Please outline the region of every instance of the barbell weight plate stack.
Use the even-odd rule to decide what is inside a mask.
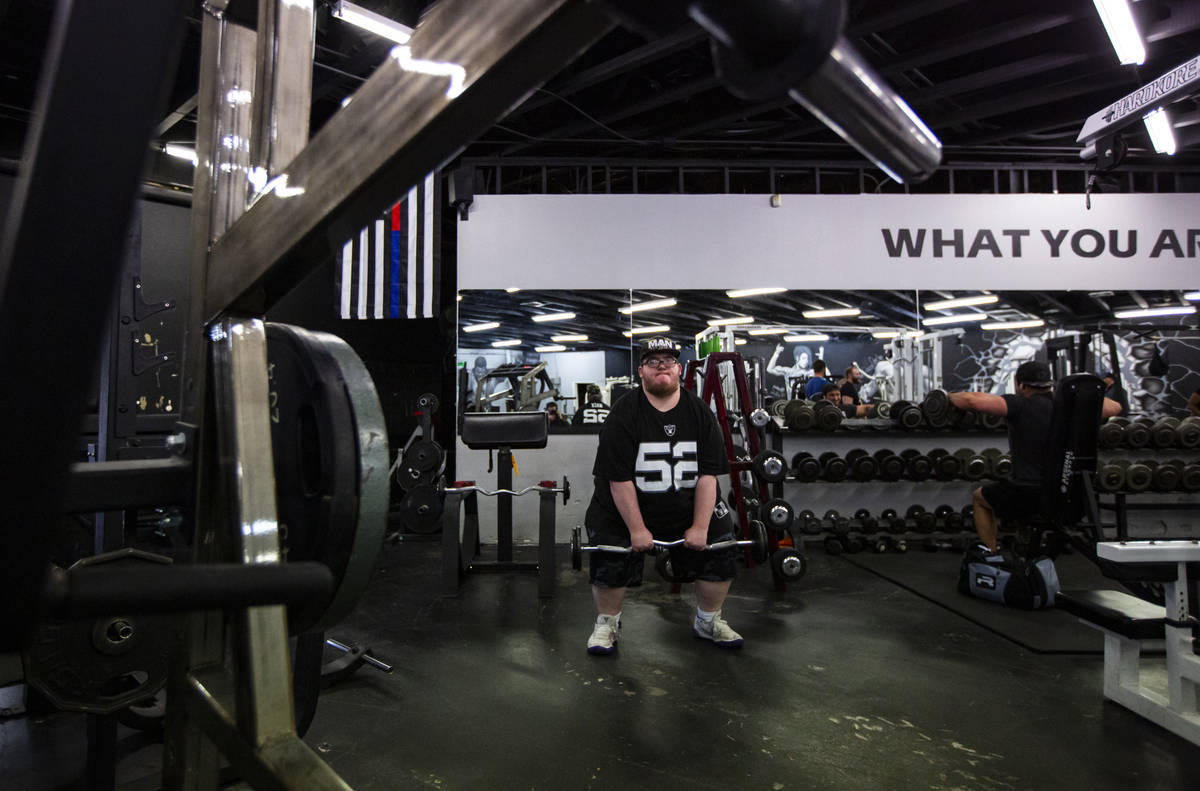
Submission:
[[[271,391],[273,400],[272,428],[279,521],[284,527],[284,556],[287,561],[315,560],[328,566],[334,577],[334,593],[325,605],[288,609],[290,632],[328,629],[349,613],[365,589],[384,539],[389,499],[389,456],[386,425],[374,383],[358,355],[342,340],[333,335],[270,322],[266,326]]]

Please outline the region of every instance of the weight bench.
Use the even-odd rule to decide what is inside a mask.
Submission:
[[[1153,564],[1164,571],[1174,567],[1174,576],[1164,583],[1166,605],[1156,605],[1119,591],[1062,591],[1055,604],[1104,634],[1104,696],[1200,746],[1200,714],[1197,707],[1200,694],[1200,632],[1196,618],[1188,612],[1188,562],[1200,561],[1200,540],[1100,542],[1096,547],[1098,558],[1117,564]],[[1152,686],[1140,676],[1142,651],[1165,648],[1167,669],[1165,689],[1161,683]]]
[[[541,598],[554,596],[556,579],[555,534],[555,494],[562,492],[564,505],[569,499],[569,483],[564,475],[561,488],[553,481],[545,481],[518,491],[513,490],[512,449],[544,449],[547,443],[548,421],[545,412],[468,412],[463,415],[460,433],[463,443],[470,449],[497,450],[497,488],[490,491],[475,485],[475,481],[459,481],[444,490],[446,494],[442,517],[443,595],[456,595],[464,577],[471,572],[525,572],[538,574],[538,594]],[[538,492],[540,499],[537,562],[515,561],[513,557],[512,498],[534,492]],[[497,497],[497,547],[495,560],[480,559],[478,494]]]

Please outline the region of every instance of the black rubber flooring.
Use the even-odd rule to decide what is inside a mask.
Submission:
[[[366,669],[325,693],[307,740],[358,791],[405,789],[1113,789],[1184,789],[1200,787],[1200,749],[1101,697],[1101,657],[1087,654],[1038,654],[846,560],[812,553],[809,575],[785,593],[775,592],[765,567],[743,573],[734,586],[725,614],[746,639],[745,648],[731,652],[692,638],[690,587],[679,596],[654,579],[626,601],[621,649],[612,657],[589,657],[583,649],[594,617],[585,572],[571,572],[563,550],[558,596],[540,601],[534,576],[480,575],[470,577],[456,598],[439,596],[438,547],[430,543],[407,543],[387,549],[359,610],[330,635],[343,641],[366,643],[396,668],[390,675]],[[76,714],[0,720],[0,788],[35,791],[81,787],[83,722]],[[143,748],[122,766],[127,777],[149,771],[151,752]],[[916,553],[902,558],[918,564],[943,561],[945,556]]]

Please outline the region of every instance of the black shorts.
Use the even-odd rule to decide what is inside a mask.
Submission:
[[[701,580],[716,582],[731,580],[736,576],[736,564],[739,548],[699,551],[680,547],[669,548],[672,566],[679,573]],[[591,585],[602,588],[639,587],[642,583],[646,552],[621,553],[590,551],[589,573]],[[718,498],[709,526],[708,544],[734,538],[734,525],[730,508]],[[629,534],[617,535],[596,530],[589,524],[587,528],[589,543],[630,546]],[[682,538],[682,533],[669,535],[654,534],[654,539],[670,541]]]
[[[1034,517],[1041,511],[1042,499],[1040,486],[1029,484],[1021,484],[1006,480],[1001,480],[981,486],[983,498],[999,517],[1007,519],[1026,519]]]

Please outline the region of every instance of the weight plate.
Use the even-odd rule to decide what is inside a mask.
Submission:
[[[40,691],[60,709],[95,714],[110,714],[153,696],[164,686],[168,675],[170,615],[128,614],[76,619],[44,619],[39,622],[32,640],[22,656],[26,682]],[[116,575],[137,565],[171,563],[169,558],[129,548],[79,560],[72,568],[105,566]]]
[[[339,337],[282,324],[267,324],[269,370],[271,375],[272,425],[279,518],[283,531],[283,553],[286,560],[316,560],[328,566],[334,577],[334,593],[325,605],[288,609],[290,632],[328,629],[349,613],[366,587],[384,536],[389,500],[389,458],[386,425],[372,379],[356,353]]]
[[[794,520],[794,513],[791,505],[786,500],[779,498],[773,498],[766,501],[761,508],[761,513],[763,521],[781,534],[789,531]]]
[[[755,474],[762,480],[768,483],[774,483],[783,481],[787,473],[787,466],[786,459],[780,453],[770,450],[762,450],[754,457],[752,467]]]
[[[580,570],[582,567],[582,553],[581,528],[577,526],[572,529],[570,541],[570,553],[571,565],[574,570]]]
[[[793,548],[782,548],[773,553],[771,558],[773,571],[777,578],[786,582],[795,582],[804,576],[807,570],[807,562],[803,555]]]
[[[429,393],[425,393],[418,397],[417,406],[423,412],[427,412],[431,414],[437,412],[439,408],[439,401],[436,395]]]
[[[416,440],[410,445],[404,455],[404,463],[422,473],[436,473],[441,471],[445,455],[440,445],[433,440]]]
[[[763,522],[756,520],[749,521],[750,531],[750,539],[754,543],[750,548],[752,558],[755,563],[762,563],[766,561],[768,556],[768,540],[767,529]]]
[[[443,493],[438,491],[438,487],[433,484],[422,484],[411,489],[405,496],[400,505],[401,520],[410,531],[422,534],[436,533],[440,526],[444,502]]]

